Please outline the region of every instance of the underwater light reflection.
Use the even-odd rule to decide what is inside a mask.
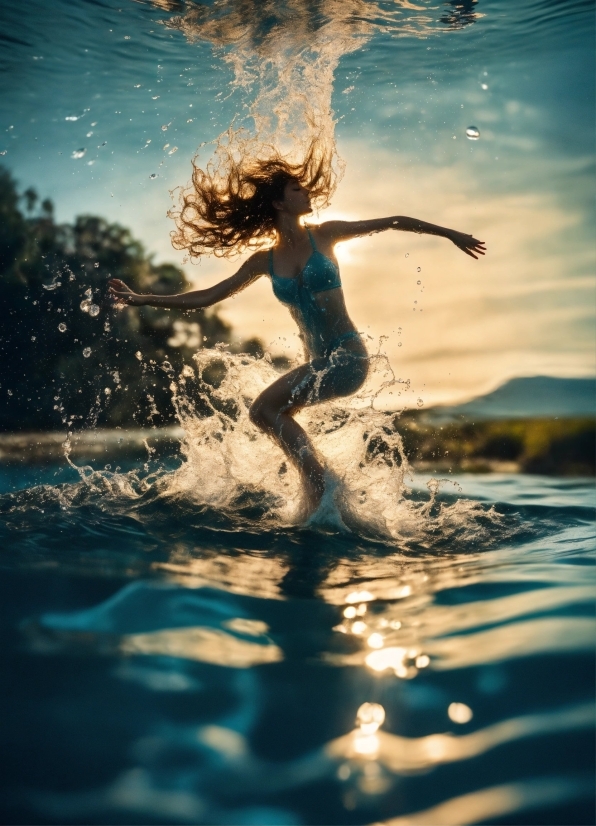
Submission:
[[[222,666],[236,668],[246,668],[251,666],[280,661],[283,657],[282,651],[272,643],[264,644],[242,640],[219,629],[195,627],[191,628],[167,629],[145,634],[137,634],[124,637],[120,644],[120,651],[125,654],[160,655],[211,663]]]

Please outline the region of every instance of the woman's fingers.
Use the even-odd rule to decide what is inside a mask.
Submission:
[[[115,287],[116,289],[130,291],[127,285],[121,279],[113,278],[108,283],[110,287]]]

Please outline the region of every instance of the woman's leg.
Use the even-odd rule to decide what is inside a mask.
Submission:
[[[324,491],[324,467],[306,433],[293,417],[302,407],[352,394],[363,384],[369,369],[365,351],[363,347],[355,353],[336,351],[329,356],[301,366],[284,375],[259,395],[251,407],[250,416],[253,422],[276,441],[299,470],[309,510],[314,511],[320,502]]]
[[[276,381],[260,394],[251,407],[250,415],[252,422],[276,441],[299,471],[309,510],[316,510],[324,491],[324,468],[317,456],[316,452],[305,431],[293,418],[298,410],[310,403],[317,377],[309,363],[289,372]]]

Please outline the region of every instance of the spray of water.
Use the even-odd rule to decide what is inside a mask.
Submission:
[[[279,376],[270,359],[230,353],[225,347],[200,350],[177,378],[172,375],[171,389],[181,425],[186,433],[181,450],[185,460],[177,471],[163,476],[159,482],[160,496],[178,498],[226,515],[233,521],[248,517],[265,529],[285,528],[299,523],[301,496],[298,474],[279,448],[250,422],[249,407],[256,396]],[[397,383],[386,357],[379,351],[371,356],[370,378],[356,396],[304,409],[298,416],[328,468],[328,486],[321,506],[306,526],[318,530],[349,531],[385,541],[433,543],[433,537],[445,538],[464,531],[477,539],[487,512],[476,503],[461,499],[449,504],[438,500],[440,489],[451,482],[429,481],[427,498],[412,497],[408,484],[413,476],[394,417],[374,405],[380,392]],[[198,412],[208,407],[208,415]]]
[[[250,0],[224,0],[214,4],[195,3],[189,6],[184,14],[171,18],[165,25],[183,32],[189,41],[205,41],[211,43],[218,57],[232,68],[231,90],[242,89],[246,96],[246,112],[237,118],[263,140],[273,141],[282,152],[297,150],[316,135],[328,148],[334,148],[335,123],[331,102],[335,72],[342,57],[363,47],[376,31],[386,30],[397,36],[427,36],[436,30],[429,12],[405,0],[385,4],[360,0],[265,0],[256,4]]]

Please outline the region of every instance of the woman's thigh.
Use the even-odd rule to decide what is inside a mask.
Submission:
[[[333,354],[328,357],[322,357],[289,371],[262,392],[252,405],[255,412],[266,408],[290,413],[304,407],[352,394],[364,383],[368,370],[368,362],[366,358],[343,352],[340,356]]]

